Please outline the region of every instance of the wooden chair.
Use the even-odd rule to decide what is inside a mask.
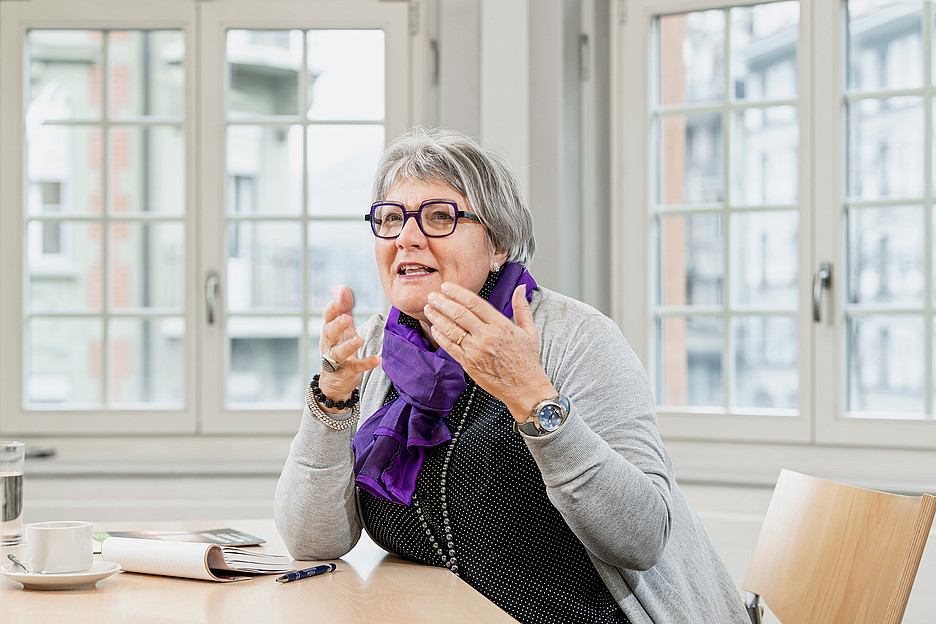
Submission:
[[[754,624],[761,624],[761,610],[757,602],[761,597],[783,624],[898,624],[902,619],[936,509],[936,497],[927,494],[917,497],[902,496],[843,485],[783,469],[778,480],[742,586],[747,593],[748,611]]]

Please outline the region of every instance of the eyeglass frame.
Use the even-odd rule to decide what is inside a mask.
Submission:
[[[382,201],[372,204],[369,213],[364,215],[364,220],[370,222],[371,228],[375,237],[385,240],[393,240],[399,237],[406,225],[408,218],[414,218],[420,231],[425,236],[429,238],[442,238],[454,234],[460,217],[479,223],[483,223],[477,215],[467,211],[460,210],[456,201],[437,199],[429,199],[420,203],[418,209],[414,211],[408,211],[403,203],[392,201]],[[422,222],[422,212],[424,207],[431,204],[447,204],[454,209],[454,221],[451,232],[447,234],[429,234],[424,230]],[[398,233],[393,236],[380,236],[375,229],[375,222],[373,218],[375,209],[380,206],[392,206],[400,208],[403,214],[403,222]]]

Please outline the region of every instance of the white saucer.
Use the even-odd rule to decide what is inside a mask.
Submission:
[[[0,573],[12,580],[19,582],[29,589],[44,590],[55,590],[84,589],[93,587],[97,582],[110,576],[121,569],[120,564],[102,561],[95,561],[91,569],[83,572],[55,574],[39,574],[22,572],[19,567],[11,563],[0,567]]]

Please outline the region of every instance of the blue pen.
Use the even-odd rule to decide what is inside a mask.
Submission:
[[[276,578],[276,582],[281,583],[286,583],[327,573],[336,570],[336,564],[325,564],[309,568],[295,571],[293,571]]]

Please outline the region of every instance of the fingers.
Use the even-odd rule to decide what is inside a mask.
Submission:
[[[354,357],[357,351],[363,344],[363,340],[355,333],[351,338],[342,341],[329,348],[325,353],[330,353],[330,357],[341,363],[343,363],[350,358]]]
[[[451,339],[440,329],[433,323],[430,327],[430,331],[434,339],[441,349],[450,355],[460,364],[464,365],[464,353],[459,349],[460,345],[457,344],[455,340]],[[459,330],[456,341],[462,332]]]
[[[512,297],[512,304],[514,315],[514,321],[517,327],[521,328],[528,333],[536,331],[531,309],[526,297],[526,285],[520,284],[514,291]]]
[[[351,316],[343,314],[332,318],[323,317],[324,322],[320,338],[320,353],[324,353],[338,344],[353,338],[356,334]]]
[[[339,307],[341,313],[351,314],[354,303],[353,291],[348,286],[338,285],[333,290],[333,295],[338,303]]]
[[[328,302],[323,311],[323,318],[326,324],[344,314],[349,315],[352,313],[354,303],[353,292],[346,286],[337,285],[333,288],[332,292],[333,300]]]
[[[495,322],[504,317],[489,302],[470,290],[451,282],[444,282],[441,286],[442,293],[449,299],[484,323]],[[450,314],[454,320],[460,321],[465,312],[452,308],[454,316]]]
[[[354,299],[350,288],[340,285],[333,288],[332,293],[334,299],[325,306],[322,314],[324,323],[320,343],[320,349],[323,354],[340,342],[349,340],[356,335],[352,315]]]
[[[332,389],[343,395],[348,394],[360,383],[360,374],[377,367],[381,364],[381,357],[373,355],[362,358],[357,358],[357,352],[363,345],[363,340],[355,333],[349,338],[338,343],[323,351],[328,357],[336,362],[340,367],[337,372],[328,372],[323,369],[320,378],[320,387]]]
[[[372,355],[364,358],[350,358],[341,363],[342,367],[339,373],[335,373],[335,375],[350,373],[356,376],[362,373],[375,368],[381,364],[381,357],[376,355]]]
[[[441,347],[451,354],[450,347],[453,344],[459,346],[462,339],[472,331],[469,328],[461,325],[438,309],[432,305],[425,306],[424,311],[431,324],[431,332]],[[437,337],[442,337],[447,344],[443,344]],[[448,307],[444,303],[440,303],[440,307]],[[474,331],[480,331],[480,328],[476,326]]]
[[[485,300],[468,290],[456,285],[445,283],[442,287],[443,293],[433,292],[428,295],[428,304],[424,309],[426,316],[433,324],[440,323],[443,330],[451,328],[453,324],[459,328],[455,333],[449,335],[451,339],[456,340],[463,330],[475,333],[481,331],[485,325],[503,322],[504,316],[498,312]]]

